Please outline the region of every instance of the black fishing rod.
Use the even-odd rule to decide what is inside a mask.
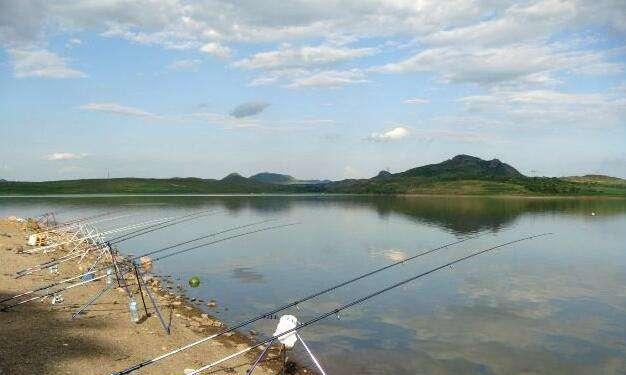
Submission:
[[[483,235],[476,235],[442,245],[432,249],[418,253],[410,257],[373,270],[314,293],[288,303],[273,310],[240,323],[232,327],[211,335],[189,344],[179,349],[164,354],[160,356],[137,364],[114,374],[118,375],[130,373],[146,366],[151,365],[179,352],[186,350],[205,342],[237,330],[257,321],[273,316],[277,313],[330,292],[342,287],[396,266],[448,247],[481,237]]]
[[[203,247],[208,246],[236,238],[261,232],[295,225],[299,223],[288,223],[290,224],[285,224],[266,227],[260,229],[222,238],[218,240],[212,241],[173,253],[167,255],[159,258],[152,259],[153,262],[161,260],[171,256]],[[57,290],[23,300],[13,304],[2,307],[0,311],[4,311],[28,302],[59,293],[69,289],[95,281],[107,276],[105,273],[104,275],[98,276],[91,279],[82,281]],[[73,279],[91,274],[95,275],[95,271],[92,271],[85,274],[72,278]],[[124,273],[133,270],[132,266],[128,266],[128,269],[124,269]],[[130,259],[135,260],[145,255],[140,255]],[[155,253],[155,251],[149,253]]]
[[[503,247],[527,240],[553,234],[554,233],[545,233],[531,236],[530,236],[498,245],[470,254],[401,281],[390,285],[384,288],[340,306],[334,309],[302,323],[298,323],[294,328],[285,331],[275,336],[272,336],[248,348],[232,354],[214,362],[201,367],[189,373],[189,375],[195,375],[203,371],[216,366],[233,358],[237,357],[275,340],[279,337],[283,337],[318,322],[331,316],[336,316],[341,312],[354,306],[365,302],[377,296],[421,278],[456,264]],[[123,372],[113,374],[122,374]]]
[[[126,259],[129,263],[135,261],[142,257],[161,252],[204,239],[217,236],[229,232],[261,224],[272,221],[276,221],[278,219],[268,219],[235,227],[233,227],[223,230],[198,237],[178,243],[172,244],[162,248],[143,254]],[[78,275],[47,285],[0,300],[1,303],[38,292],[44,290],[49,289],[54,287],[80,278],[106,269],[110,267],[101,267],[101,268],[89,271],[85,273]]]

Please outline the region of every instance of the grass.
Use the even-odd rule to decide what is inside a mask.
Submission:
[[[626,197],[626,183],[621,180],[601,180],[585,178],[525,178],[456,179],[452,177],[443,178],[394,176],[388,179],[347,180],[335,182],[325,185],[278,185],[261,183],[243,178],[229,181],[193,178],[154,179],[132,178],[71,180],[36,182],[0,182],[0,195],[45,195],[68,194],[211,194],[318,193],[367,194],[393,195],[398,194],[467,195],[509,195],[532,196],[617,196]]]

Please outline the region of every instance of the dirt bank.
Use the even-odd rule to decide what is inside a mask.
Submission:
[[[33,301],[4,312],[0,312],[0,375],[37,374],[108,374],[224,329],[220,322],[194,308],[191,303],[162,289],[156,277],[150,284],[156,293],[166,322],[171,319],[171,336],[165,333],[152,308],[148,308],[151,315],[137,323],[131,323],[128,308],[128,297],[122,289],[111,289],[83,315],[72,321],[70,317],[82,305],[104,287],[104,281],[98,281],[62,293],[65,302],[52,305],[49,299]],[[0,299],[62,279],[79,274],[76,262],[65,262],[56,276],[46,271],[18,279],[12,277],[17,270],[63,255],[61,250],[47,255],[25,253],[30,247],[26,245],[27,232],[26,223],[0,218]],[[138,372],[144,374],[183,374],[185,369],[198,367],[249,346],[252,340],[240,333],[231,335],[207,342]],[[256,356],[252,354],[229,362],[215,370],[206,372],[213,374],[244,374]],[[254,374],[277,374],[279,366],[278,349],[271,348],[268,359]],[[140,296],[136,295],[141,314],[145,316]],[[299,373],[311,373],[304,368]],[[129,276],[128,282],[133,283]]]

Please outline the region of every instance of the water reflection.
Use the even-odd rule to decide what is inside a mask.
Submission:
[[[123,245],[139,252],[211,231],[272,217],[301,221],[305,224],[285,230],[241,239],[173,258],[155,267],[181,281],[198,274],[203,281],[200,287],[186,291],[193,297],[218,300],[218,309],[210,310],[229,322],[242,320],[329,285],[468,234],[482,233],[480,238],[412,262],[299,306],[290,312],[305,320],[354,298],[476,250],[534,233],[554,231],[554,237],[523,243],[489,256],[480,258],[389,293],[302,332],[329,371],[334,374],[498,374],[624,374],[626,351],[626,231],[626,199],[517,199],[513,198],[308,196],[290,197],[261,196],[219,197],[138,197],[28,198],[12,199],[0,198],[0,215],[37,213],[58,207],[86,213],[121,207],[148,217],[177,215],[195,209],[213,208],[227,212]],[[273,333],[275,321],[262,321],[252,328],[259,332]]]
[[[59,210],[68,216],[79,213],[83,209],[99,209],[104,210],[119,206],[137,209],[144,208],[162,208],[173,207],[185,209],[198,209],[211,207],[228,210],[232,215],[245,211],[254,211],[260,214],[275,215],[279,216],[289,213],[295,207],[337,207],[351,209],[374,209],[383,219],[397,214],[423,224],[432,225],[459,235],[464,235],[487,231],[497,232],[510,227],[520,217],[526,214],[541,215],[575,215],[594,216],[599,220],[626,213],[626,199],[611,198],[538,198],[490,197],[443,197],[411,196],[390,197],[348,196],[245,196],[98,196],[50,198],[46,197],[11,198],[0,198],[0,213],[4,202],[8,203],[18,211],[30,211],[34,213],[41,213],[41,209]]]
[[[264,283],[265,281],[264,276],[250,267],[237,267],[232,270],[232,277],[238,280],[243,283]]]

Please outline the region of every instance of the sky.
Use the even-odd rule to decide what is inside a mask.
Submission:
[[[465,154],[507,162],[529,176],[557,176],[595,173],[626,177],[626,2],[622,0],[536,1],[399,0],[379,1],[276,1],[88,0],[56,1],[0,0],[0,178],[12,180],[43,180],[114,177],[184,177],[221,178],[234,171],[246,176],[264,171],[290,174],[299,178],[366,178],[384,169],[395,172]]]

